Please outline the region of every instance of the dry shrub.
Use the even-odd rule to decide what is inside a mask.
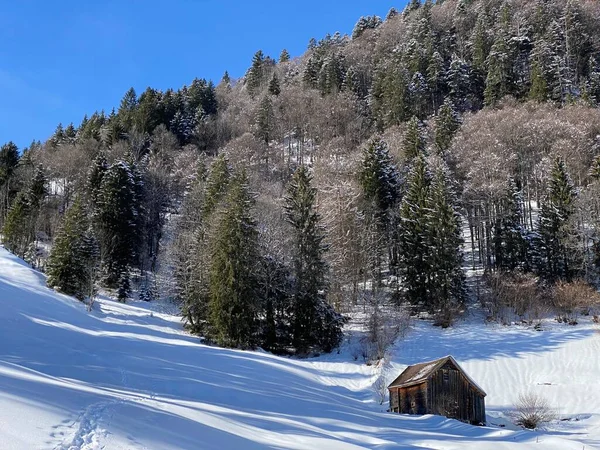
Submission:
[[[403,337],[410,326],[410,316],[408,311],[393,305],[387,305],[378,303],[377,293],[372,300],[376,300],[369,306],[369,310],[366,324],[367,328],[367,335],[361,340],[361,354],[363,358],[368,365],[374,364],[384,359],[387,350],[395,341],[399,337]]]
[[[558,321],[573,324],[577,324],[577,317],[580,312],[585,315],[589,315],[591,310],[596,306],[600,304],[600,294],[593,286],[581,279],[570,282],[560,282],[555,285],[552,290],[552,304],[558,315]]]
[[[482,297],[482,304],[487,310],[489,315],[488,320],[499,321],[505,324],[509,324],[515,316],[520,320],[530,323],[541,320],[547,308],[537,284],[537,278],[531,275],[496,273],[487,275],[485,280],[488,288]]]
[[[523,427],[527,429],[535,429],[540,425],[555,419],[556,415],[554,410],[550,406],[548,401],[543,397],[537,394],[532,393],[520,394],[517,403],[515,404],[514,419],[515,424]]]

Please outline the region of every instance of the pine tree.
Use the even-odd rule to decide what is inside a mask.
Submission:
[[[526,232],[522,224],[524,219],[523,205],[523,201],[521,193],[513,179],[509,179],[507,188],[503,196],[501,203],[502,212],[498,218],[494,227],[493,248],[496,268],[501,271],[513,271],[519,269],[526,271],[530,269],[528,242],[526,238]]]
[[[320,65],[316,59],[312,55],[308,60],[302,76],[304,85],[309,88],[316,88],[318,85],[318,81],[319,75]]]
[[[0,147],[0,187],[1,191],[0,206],[0,223],[3,223],[8,213],[10,204],[13,196],[12,191],[12,179],[19,162],[19,155],[17,146],[13,142],[9,142]]]
[[[129,272],[129,268],[124,268],[120,276],[118,281],[117,296],[118,301],[124,303],[130,298],[131,292],[131,285]]]
[[[227,70],[225,72],[221,80],[221,84],[227,88],[231,88],[231,78]]]
[[[228,161],[224,155],[221,155],[215,159],[210,168],[209,174],[207,178],[205,192],[203,197],[202,214],[203,218],[206,219],[216,210],[219,203],[223,197],[228,185],[230,181],[232,171]]]
[[[281,89],[278,77],[277,77],[276,73],[274,73],[269,84],[268,90],[269,94],[274,95],[272,96],[277,96],[281,93]]]
[[[125,161],[118,161],[106,169],[98,192],[97,205],[94,212],[94,223],[98,236],[104,275],[104,283],[109,287],[119,287],[123,273],[136,261],[139,239],[139,218],[141,214],[136,176],[132,165]]]
[[[477,105],[476,98],[476,78],[473,73],[472,69],[468,62],[457,57],[453,57],[446,75],[446,80],[449,90],[449,95],[454,105],[460,112],[475,108]]]
[[[210,311],[211,333],[220,345],[245,348],[255,346],[257,341],[259,300],[258,295],[258,276],[256,264],[259,260],[257,239],[258,233],[256,223],[250,212],[255,200],[250,193],[245,173],[232,178],[224,204],[223,210],[219,216],[211,246],[212,252],[210,267]]]
[[[461,248],[463,244],[460,216],[456,206],[456,200],[451,189],[449,180],[445,170],[442,168],[437,170],[432,180],[429,195],[429,202],[427,224],[427,238],[431,243],[429,250],[431,252],[429,284],[430,284],[431,305],[440,311],[441,326],[449,325],[453,309],[466,298],[465,277],[462,268],[463,257]]]
[[[61,226],[56,236],[47,264],[48,286],[66,294],[73,296],[81,300],[90,295],[90,280],[95,278],[95,273],[97,254],[94,241],[88,231],[89,227],[88,215],[84,208],[80,199],[76,199],[65,215]]]
[[[285,49],[283,49],[280,55],[279,60],[280,63],[284,63],[289,62],[291,58],[289,52]]]
[[[588,93],[594,105],[600,105],[600,65],[595,57],[590,57],[588,64],[588,76],[587,89]]]
[[[264,80],[265,72],[264,68],[265,64],[265,57],[262,51],[260,50],[255,53],[255,54],[252,60],[252,64],[246,75],[246,86],[249,94],[253,98],[258,94]]]
[[[496,38],[490,52],[487,60],[488,72],[485,84],[486,84],[484,95],[486,105],[494,105],[505,96],[513,92],[514,76],[513,71],[514,67],[514,49],[511,43],[508,25],[508,19],[503,18],[499,28],[496,33]],[[502,14],[508,14],[507,6],[505,4]]]
[[[428,234],[428,220],[427,213],[429,205],[429,193],[431,178],[424,156],[420,154],[415,158],[407,180],[407,189],[400,206],[400,218],[398,234],[400,264],[402,283],[406,299],[413,304],[423,302],[427,307],[432,308],[429,280],[429,275],[432,271],[430,238]]]
[[[47,194],[46,183],[46,177],[41,167],[38,167],[33,178],[25,189],[19,192],[8,213],[3,229],[4,244],[7,248],[18,256],[24,257],[30,246],[34,242],[36,234],[36,226],[42,203]]]
[[[475,27],[472,34],[470,43],[473,66],[474,68],[484,74],[486,71],[486,63],[490,49],[488,31],[489,26],[483,13],[479,13]]]
[[[453,139],[460,127],[461,123],[457,113],[455,110],[451,100],[447,98],[442,106],[439,110],[435,120],[435,142],[437,149],[440,154],[444,154],[449,149]]]
[[[368,145],[363,152],[363,158],[361,168],[359,174],[359,180],[366,200],[374,205],[380,212],[386,212],[394,205],[398,198],[399,194],[399,175],[396,167],[389,153],[386,143],[379,138],[374,138]]]
[[[295,286],[293,299],[294,303],[292,324],[294,345],[298,352],[304,352],[317,345],[328,352],[337,345],[341,336],[340,325],[331,309],[326,307],[325,299],[327,266],[323,256],[328,247],[324,243],[325,236],[320,221],[320,215],[315,211],[316,189],[311,186],[312,178],[306,166],[301,166],[295,173],[288,187],[285,207],[287,220],[292,229],[293,267]]]
[[[370,248],[371,260],[371,269],[378,288],[382,286],[382,268],[385,257],[386,251],[390,252],[389,259],[389,265],[395,269],[397,261],[395,249],[390,240],[393,217],[392,209],[399,197],[399,176],[398,171],[388,151],[387,145],[380,138],[374,138],[364,150],[362,163],[359,173],[359,180],[366,203],[363,210],[369,224],[373,226],[374,244]]]
[[[539,62],[534,61],[531,71],[531,85],[529,93],[529,99],[539,102],[543,102],[547,100],[548,96],[548,87],[543,71]]]
[[[447,91],[447,76],[443,57],[436,51],[434,51],[429,58],[427,69],[427,77],[429,89],[431,93],[433,110],[436,111]]]
[[[535,243],[537,258],[537,271],[547,281],[554,282],[561,279],[569,281],[574,278],[578,270],[577,255],[573,248],[568,244],[574,233],[570,219],[573,213],[574,201],[576,196],[576,192],[563,160],[558,158],[554,161],[547,185],[547,191],[541,207],[537,228],[537,238]]]
[[[134,123],[134,119],[135,111],[138,105],[137,95],[135,90],[132,86],[125,94],[121,101],[117,117],[118,122],[124,127],[125,132],[130,131]]]
[[[404,136],[403,145],[404,155],[407,161],[409,161],[423,154],[425,150],[425,139],[422,133],[419,121],[414,115],[413,118],[409,121],[407,130]]]

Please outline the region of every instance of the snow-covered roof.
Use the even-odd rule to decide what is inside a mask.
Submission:
[[[452,356],[449,355],[445,357],[437,360],[417,364],[409,366],[388,386],[388,389],[393,388],[406,387],[420,384],[426,381],[430,375],[449,361],[461,372],[473,387],[479,391],[485,396],[486,394],[484,390],[461,368]]]

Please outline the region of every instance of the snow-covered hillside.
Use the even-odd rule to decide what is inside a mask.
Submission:
[[[373,369],[353,360],[348,351],[307,360],[282,358],[260,352],[245,352],[204,346],[182,331],[179,318],[150,311],[145,304],[123,305],[106,300],[99,301],[95,312],[88,314],[81,303],[46,289],[43,277],[0,248],[0,449],[256,449],[260,448],[297,449],[522,449],[531,448],[565,450],[600,447],[600,336],[591,324],[574,327],[557,327],[541,332],[471,324],[444,331],[420,323],[393,350],[393,376],[408,364],[451,353],[486,391],[489,423],[506,423],[503,416],[523,389],[540,391],[555,403],[563,420],[551,425],[549,431],[538,433],[495,427],[475,427],[439,417],[401,416],[387,413],[376,401],[372,386],[376,376]]]

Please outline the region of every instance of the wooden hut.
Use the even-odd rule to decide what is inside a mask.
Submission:
[[[485,392],[465,373],[452,356],[447,356],[438,360],[413,365],[408,367],[388,386],[391,412],[406,414],[434,414],[456,419],[473,424],[485,424]]]

